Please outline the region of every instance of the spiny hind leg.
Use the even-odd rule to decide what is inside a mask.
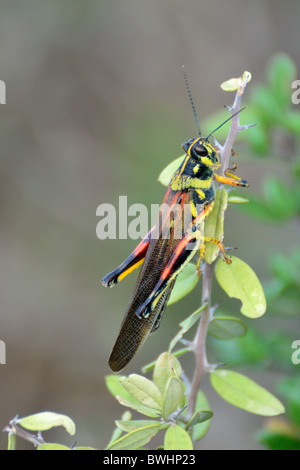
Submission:
[[[202,242],[200,247],[198,260],[196,266],[198,273],[198,277],[202,276],[201,275],[201,271],[200,267],[201,259],[203,258],[205,250],[205,244],[203,243]]]

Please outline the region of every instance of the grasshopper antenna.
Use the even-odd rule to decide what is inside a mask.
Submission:
[[[199,137],[201,134],[199,122],[198,116],[196,112],[195,106],[193,101],[191,92],[187,77],[186,71],[185,70],[184,65],[182,66],[185,82],[189,98],[193,111],[194,116],[196,121],[198,132]]]
[[[224,124],[231,120],[231,119],[237,115],[242,111],[246,109],[246,106],[242,108],[227,119],[220,125],[209,134],[208,137],[206,137],[205,141],[207,141],[211,135],[221,128]]]

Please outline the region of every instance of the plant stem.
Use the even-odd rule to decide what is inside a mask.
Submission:
[[[187,415],[190,418],[195,408],[198,390],[199,390],[202,378],[206,371],[208,366],[206,351],[206,340],[208,327],[211,319],[211,295],[214,264],[208,264],[206,263],[204,268],[203,277],[202,304],[206,304],[206,306],[202,313],[197,332],[193,344],[193,349],[195,356],[195,361],[196,361],[194,373],[190,391]]]
[[[192,349],[195,355],[195,368],[192,382],[190,390],[187,414],[188,420],[194,412],[196,404],[198,391],[203,377],[206,372],[213,370],[216,366],[209,364],[207,359],[206,350],[206,341],[209,324],[212,318],[211,300],[212,296],[212,281],[215,262],[211,264],[205,263],[203,272],[202,291],[202,305],[207,304],[202,313],[198,328],[192,345]],[[220,155],[221,169],[221,173],[224,174],[229,166],[229,161],[233,145],[237,135],[243,129],[251,126],[241,126],[239,120],[239,112],[241,108],[242,97],[248,80],[246,78],[237,91],[233,105],[230,109],[231,113],[234,117],[232,118],[229,132],[224,147],[217,143]]]
[[[31,443],[36,447],[45,443],[45,442],[41,435],[39,434],[34,434],[30,433],[22,428],[11,422],[9,426],[6,426],[3,430],[9,433],[14,434],[19,437]]]

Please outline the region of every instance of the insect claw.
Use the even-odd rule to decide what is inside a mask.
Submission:
[[[225,262],[229,265],[232,264],[232,260],[223,253],[223,257]]]

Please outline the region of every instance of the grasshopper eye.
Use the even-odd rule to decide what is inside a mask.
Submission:
[[[193,149],[198,156],[206,156],[208,155],[208,151],[207,150],[204,146],[200,144],[196,144]]]

